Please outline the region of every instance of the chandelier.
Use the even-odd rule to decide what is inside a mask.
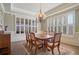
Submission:
[[[40,6],[40,10],[38,14],[37,15],[37,19],[41,22],[45,19],[46,15],[45,14],[42,10],[41,3]]]

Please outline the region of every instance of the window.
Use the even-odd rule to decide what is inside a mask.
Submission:
[[[61,32],[61,26],[58,26],[58,32]]]
[[[29,30],[28,26],[25,26],[25,33],[28,33],[28,28]]]
[[[65,35],[73,35],[74,33],[74,11],[69,11],[71,12],[66,12],[62,14],[52,16],[47,19],[48,23],[48,32],[53,32],[51,31],[60,32]]]
[[[73,34],[73,26],[72,25],[70,26],[69,24],[68,29],[68,34],[71,35]]]
[[[15,30],[16,28],[16,33],[19,34],[28,33],[32,31],[35,32],[37,32],[37,21],[32,19],[28,19],[17,17],[16,18],[16,24],[15,28],[16,26]]]
[[[16,33],[19,34],[20,32],[20,27],[18,26],[16,26]]]
[[[25,25],[28,25],[28,19],[25,19]]]
[[[29,19],[29,24],[31,27],[31,19]]]
[[[74,17],[73,19],[74,15],[73,13],[69,13],[68,16],[68,34],[72,35],[73,34],[74,24]]]
[[[63,26],[63,34],[66,34],[67,32],[67,27],[65,26]]]
[[[74,20],[73,17],[74,17],[72,13],[69,13],[68,16],[68,23],[69,25],[73,25],[74,24]]]
[[[63,28],[62,33],[66,35],[67,33],[67,14],[63,14],[65,15],[62,15],[62,30]]]
[[[17,18],[16,23],[18,25],[20,25],[20,20],[17,16],[16,20]]]
[[[24,20],[25,19],[21,18],[21,25],[24,25]]]

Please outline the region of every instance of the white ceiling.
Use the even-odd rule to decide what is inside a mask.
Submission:
[[[40,8],[40,3],[3,3],[3,4],[5,11],[16,12],[23,13],[27,14],[34,15],[39,12]],[[47,12],[47,11],[56,7],[57,6],[63,4],[61,3],[41,3],[41,7],[43,12]]]
[[[40,7],[40,3],[15,3],[11,5],[15,8],[16,8],[30,12],[34,13],[39,12]],[[42,11],[45,12],[61,4],[62,3],[41,3]]]
[[[9,3],[3,3],[3,5],[6,11],[10,11],[11,9],[11,4]]]

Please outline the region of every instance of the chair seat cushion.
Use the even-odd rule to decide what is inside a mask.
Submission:
[[[35,43],[35,41],[33,41],[33,45],[35,45],[36,45],[40,48],[44,47],[43,46],[43,43],[40,41],[36,41],[36,44]]]
[[[53,43],[47,42],[49,43],[47,43],[49,47],[52,47],[53,45]],[[54,47],[58,45],[58,43],[54,43],[54,46]]]
[[[36,41],[37,46],[38,45],[42,45],[44,43],[41,41]],[[35,41],[33,41],[33,44],[35,44]]]
[[[54,44],[52,43],[48,43],[50,42],[46,43],[49,45],[47,46],[52,46]]]

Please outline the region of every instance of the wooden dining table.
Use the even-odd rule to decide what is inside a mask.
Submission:
[[[42,40],[44,42],[43,47],[44,47],[44,51],[46,51],[46,48],[45,50],[47,41],[48,40],[55,36],[47,34],[41,34],[35,33],[35,38],[39,40]]]
[[[53,37],[53,35],[45,34],[40,34],[36,33],[35,36],[36,38],[42,40],[46,40]]]

